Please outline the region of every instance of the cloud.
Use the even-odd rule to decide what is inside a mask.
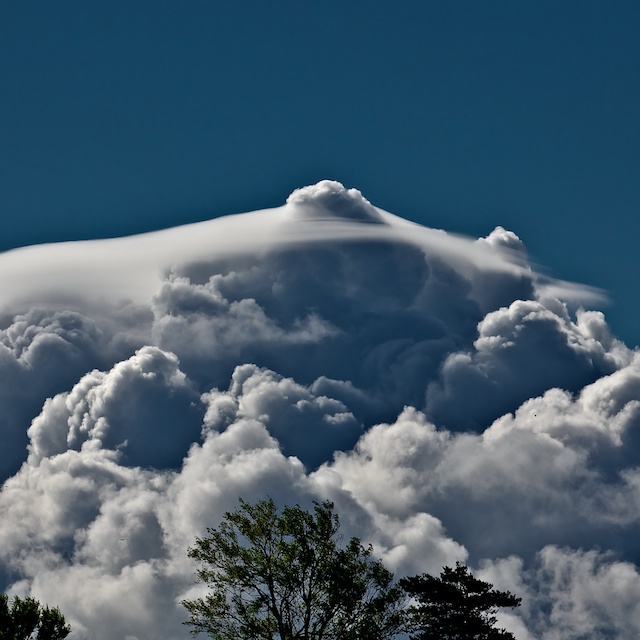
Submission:
[[[377,224],[384,224],[384,220],[375,208],[357,189],[346,189],[336,181],[325,180],[313,185],[297,189],[288,197],[286,202],[293,211],[295,217],[303,219],[335,219]]]
[[[587,637],[601,640],[612,638],[627,640],[637,638],[640,627],[640,574],[636,565],[618,560],[610,553],[594,550],[578,550],[550,545],[540,550],[531,566],[527,569],[519,559],[512,557],[485,564],[479,572],[483,578],[524,595],[521,618],[510,615],[500,617],[504,627],[519,631],[517,638],[543,638],[547,640],[576,640]]]
[[[313,345],[338,334],[340,330],[312,310],[292,319],[270,316],[255,298],[249,297],[225,298],[220,290],[225,284],[225,277],[215,277],[203,284],[194,283],[189,278],[172,276],[161,285],[153,303],[155,320],[152,329],[155,340],[162,347],[178,354],[189,372],[197,379],[221,385],[238,362],[268,359],[272,353],[276,364],[278,352],[295,352],[297,347]]]
[[[512,552],[526,558],[546,544],[615,547],[630,560],[637,559],[640,549],[632,538],[637,523],[639,450],[636,443],[640,417],[638,360],[636,355],[629,365],[584,387],[578,396],[556,388],[526,402],[513,414],[503,415],[481,433],[457,433],[435,427],[421,412],[409,407],[394,423],[375,425],[363,436],[352,451],[337,454],[334,462],[327,465],[340,479],[340,486],[380,512],[402,518],[419,511],[436,515],[447,527],[447,531],[476,557],[499,557]]]
[[[342,401],[323,395],[315,395],[312,389],[298,384],[292,378],[284,378],[271,371],[247,364],[237,367],[232,376],[229,392],[223,394],[216,390],[202,396],[207,405],[204,423],[206,429],[223,430],[238,420],[251,419],[260,421],[278,441],[285,455],[294,455],[312,469],[330,457],[334,451],[353,447],[361,432],[361,426]]]
[[[179,465],[190,444],[199,437],[201,413],[196,403],[200,398],[179,368],[177,356],[162,351],[156,347],[147,346],[141,349],[132,357],[115,365],[110,372],[105,373],[95,370],[85,375],[71,390],[46,401],[42,411],[33,421],[28,431],[31,440],[29,462],[35,463],[68,450],[105,448],[118,451],[130,464],[163,468]]]
[[[508,306],[488,313],[478,325],[478,335],[473,344],[473,349],[449,354],[442,366],[440,380],[430,383],[427,394],[427,412],[439,423],[450,427],[483,428],[500,415],[513,410],[527,398],[535,396],[552,387],[558,387],[574,392],[587,384],[629,362],[632,352],[610,336],[601,315],[579,311],[575,322],[569,315],[565,306],[556,301],[516,300]],[[464,395],[465,403],[458,402]]]
[[[98,320],[73,310],[64,310],[35,307],[26,312],[4,317],[0,331],[0,400],[3,410],[0,422],[4,440],[0,455],[0,472],[4,478],[16,471],[23,458],[28,440],[26,427],[33,416],[37,414],[45,399],[51,395],[69,388],[85,371],[118,357],[122,353],[120,338]],[[138,341],[134,334],[125,340],[133,344]]]
[[[10,591],[59,605],[73,624],[73,639],[186,638],[180,599],[197,592],[187,548],[241,498],[252,500],[271,495],[281,504],[334,500],[346,535],[360,535],[398,575],[440,571],[441,565],[467,561],[479,574],[525,597],[523,608],[500,618],[522,640],[568,638],[634,638],[640,631],[636,605],[640,554],[636,533],[640,508],[640,357],[611,334],[603,313],[579,307],[595,299],[591,289],[541,276],[528,259],[525,246],[515,234],[499,226],[485,238],[470,239],[415,225],[375,207],[356,190],[325,181],[293,192],[284,206],[130,238],[28,248],[0,255],[0,386],[2,446],[0,456],[0,581]]]

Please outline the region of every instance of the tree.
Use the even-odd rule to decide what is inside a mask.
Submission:
[[[5,640],[29,640],[35,638],[35,640],[61,640],[67,637],[72,629],[66,623],[65,618],[57,607],[53,608],[42,606],[36,599],[29,597],[22,599],[16,595],[12,600],[10,607],[8,595],[0,594],[0,639]]]
[[[217,640],[384,640],[395,635],[402,622],[400,602],[403,591],[392,584],[392,574],[378,561],[373,559],[371,546],[365,547],[358,538],[352,538],[343,546],[339,534],[339,519],[331,502],[316,503],[312,514],[298,506],[285,508],[279,513],[273,500],[268,498],[253,505],[241,500],[238,511],[226,513],[218,529],[208,528],[208,537],[198,538],[188,554],[199,563],[197,578],[211,589],[204,598],[182,601],[192,617],[183,624],[191,625],[193,635],[204,632]]]
[[[412,640],[473,640],[516,639],[513,635],[505,630],[495,628],[497,609],[504,607],[518,607],[521,602],[520,598],[507,591],[494,590],[491,584],[475,578],[466,566],[456,563],[455,569],[444,567],[439,578],[427,574],[401,579],[398,584],[404,589],[405,593],[418,603],[407,608],[408,629],[412,634]]]

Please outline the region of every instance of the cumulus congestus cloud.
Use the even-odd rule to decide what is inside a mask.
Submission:
[[[375,207],[358,191],[327,180],[295,191],[281,207],[123,239],[33,247],[0,255],[0,391],[1,411],[0,574],[4,589],[60,605],[74,627],[73,639],[186,638],[180,599],[194,595],[193,569],[185,550],[242,497],[250,501],[270,494],[282,504],[327,499],[335,501],[346,533],[363,537],[398,575],[438,571],[442,565],[465,561],[497,585],[525,596],[525,606],[503,621],[520,638],[633,638],[640,632],[635,605],[640,595],[640,550],[636,534],[640,509],[640,366],[637,353],[612,336],[602,312],[581,309],[594,301],[594,290],[537,274],[519,237],[501,227],[476,241],[416,225]]]

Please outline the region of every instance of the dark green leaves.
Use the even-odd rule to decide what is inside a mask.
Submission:
[[[416,603],[408,609],[408,625],[414,640],[483,640],[514,639],[513,635],[503,630],[494,628],[498,608],[520,606],[521,599],[508,592],[494,590],[491,584],[479,580],[472,576],[467,567],[457,563],[455,569],[444,567],[439,578],[427,574],[401,579],[399,584]]]
[[[8,597],[4,594],[0,594],[0,639],[5,640],[32,640],[61,640],[67,637],[71,630],[58,608],[51,609],[47,606],[42,607],[36,599],[28,597],[23,599],[16,596],[12,599],[10,607]]]
[[[250,504],[243,501],[237,511],[226,514],[218,529],[209,529],[207,537],[198,540],[188,554],[199,562],[198,579],[210,587],[206,598],[183,601],[191,616],[187,623],[195,634],[203,631],[218,640],[344,640],[383,639],[392,637],[401,625],[400,607],[401,591],[392,585],[392,574],[372,557],[372,550],[355,537],[343,545],[339,533],[339,519],[330,502],[315,503],[312,514],[298,506],[286,507],[279,513],[272,499]]]

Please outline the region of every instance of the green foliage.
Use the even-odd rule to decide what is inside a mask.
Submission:
[[[427,574],[401,579],[398,583],[417,604],[410,606],[407,611],[408,625],[412,640],[500,640],[515,639],[511,633],[494,627],[498,608],[506,607],[510,608],[520,606],[521,599],[509,592],[494,590],[491,584],[477,579],[471,575],[467,567],[457,563],[455,569],[444,567],[439,578]]]
[[[64,617],[58,608],[43,607],[36,599],[28,597],[23,599],[16,596],[12,599],[10,607],[8,596],[0,594],[0,639],[5,640],[61,640],[67,637],[71,630],[65,621]]]
[[[392,584],[392,575],[381,563],[372,558],[372,548],[363,546],[359,538],[352,538],[343,546],[339,534],[339,519],[330,502],[316,503],[312,514],[297,506],[284,508],[280,514],[272,499],[250,504],[242,501],[238,511],[226,513],[218,529],[208,529],[208,537],[196,539],[196,545],[189,550],[189,556],[199,562],[198,579],[209,587],[209,593],[204,598],[182,601],[192,617],[184,624],[191,626],[193,635],[203,632],[218,640],[383,640],[393,637],[401,625],[402,615],[400,608],[401,590]]]

